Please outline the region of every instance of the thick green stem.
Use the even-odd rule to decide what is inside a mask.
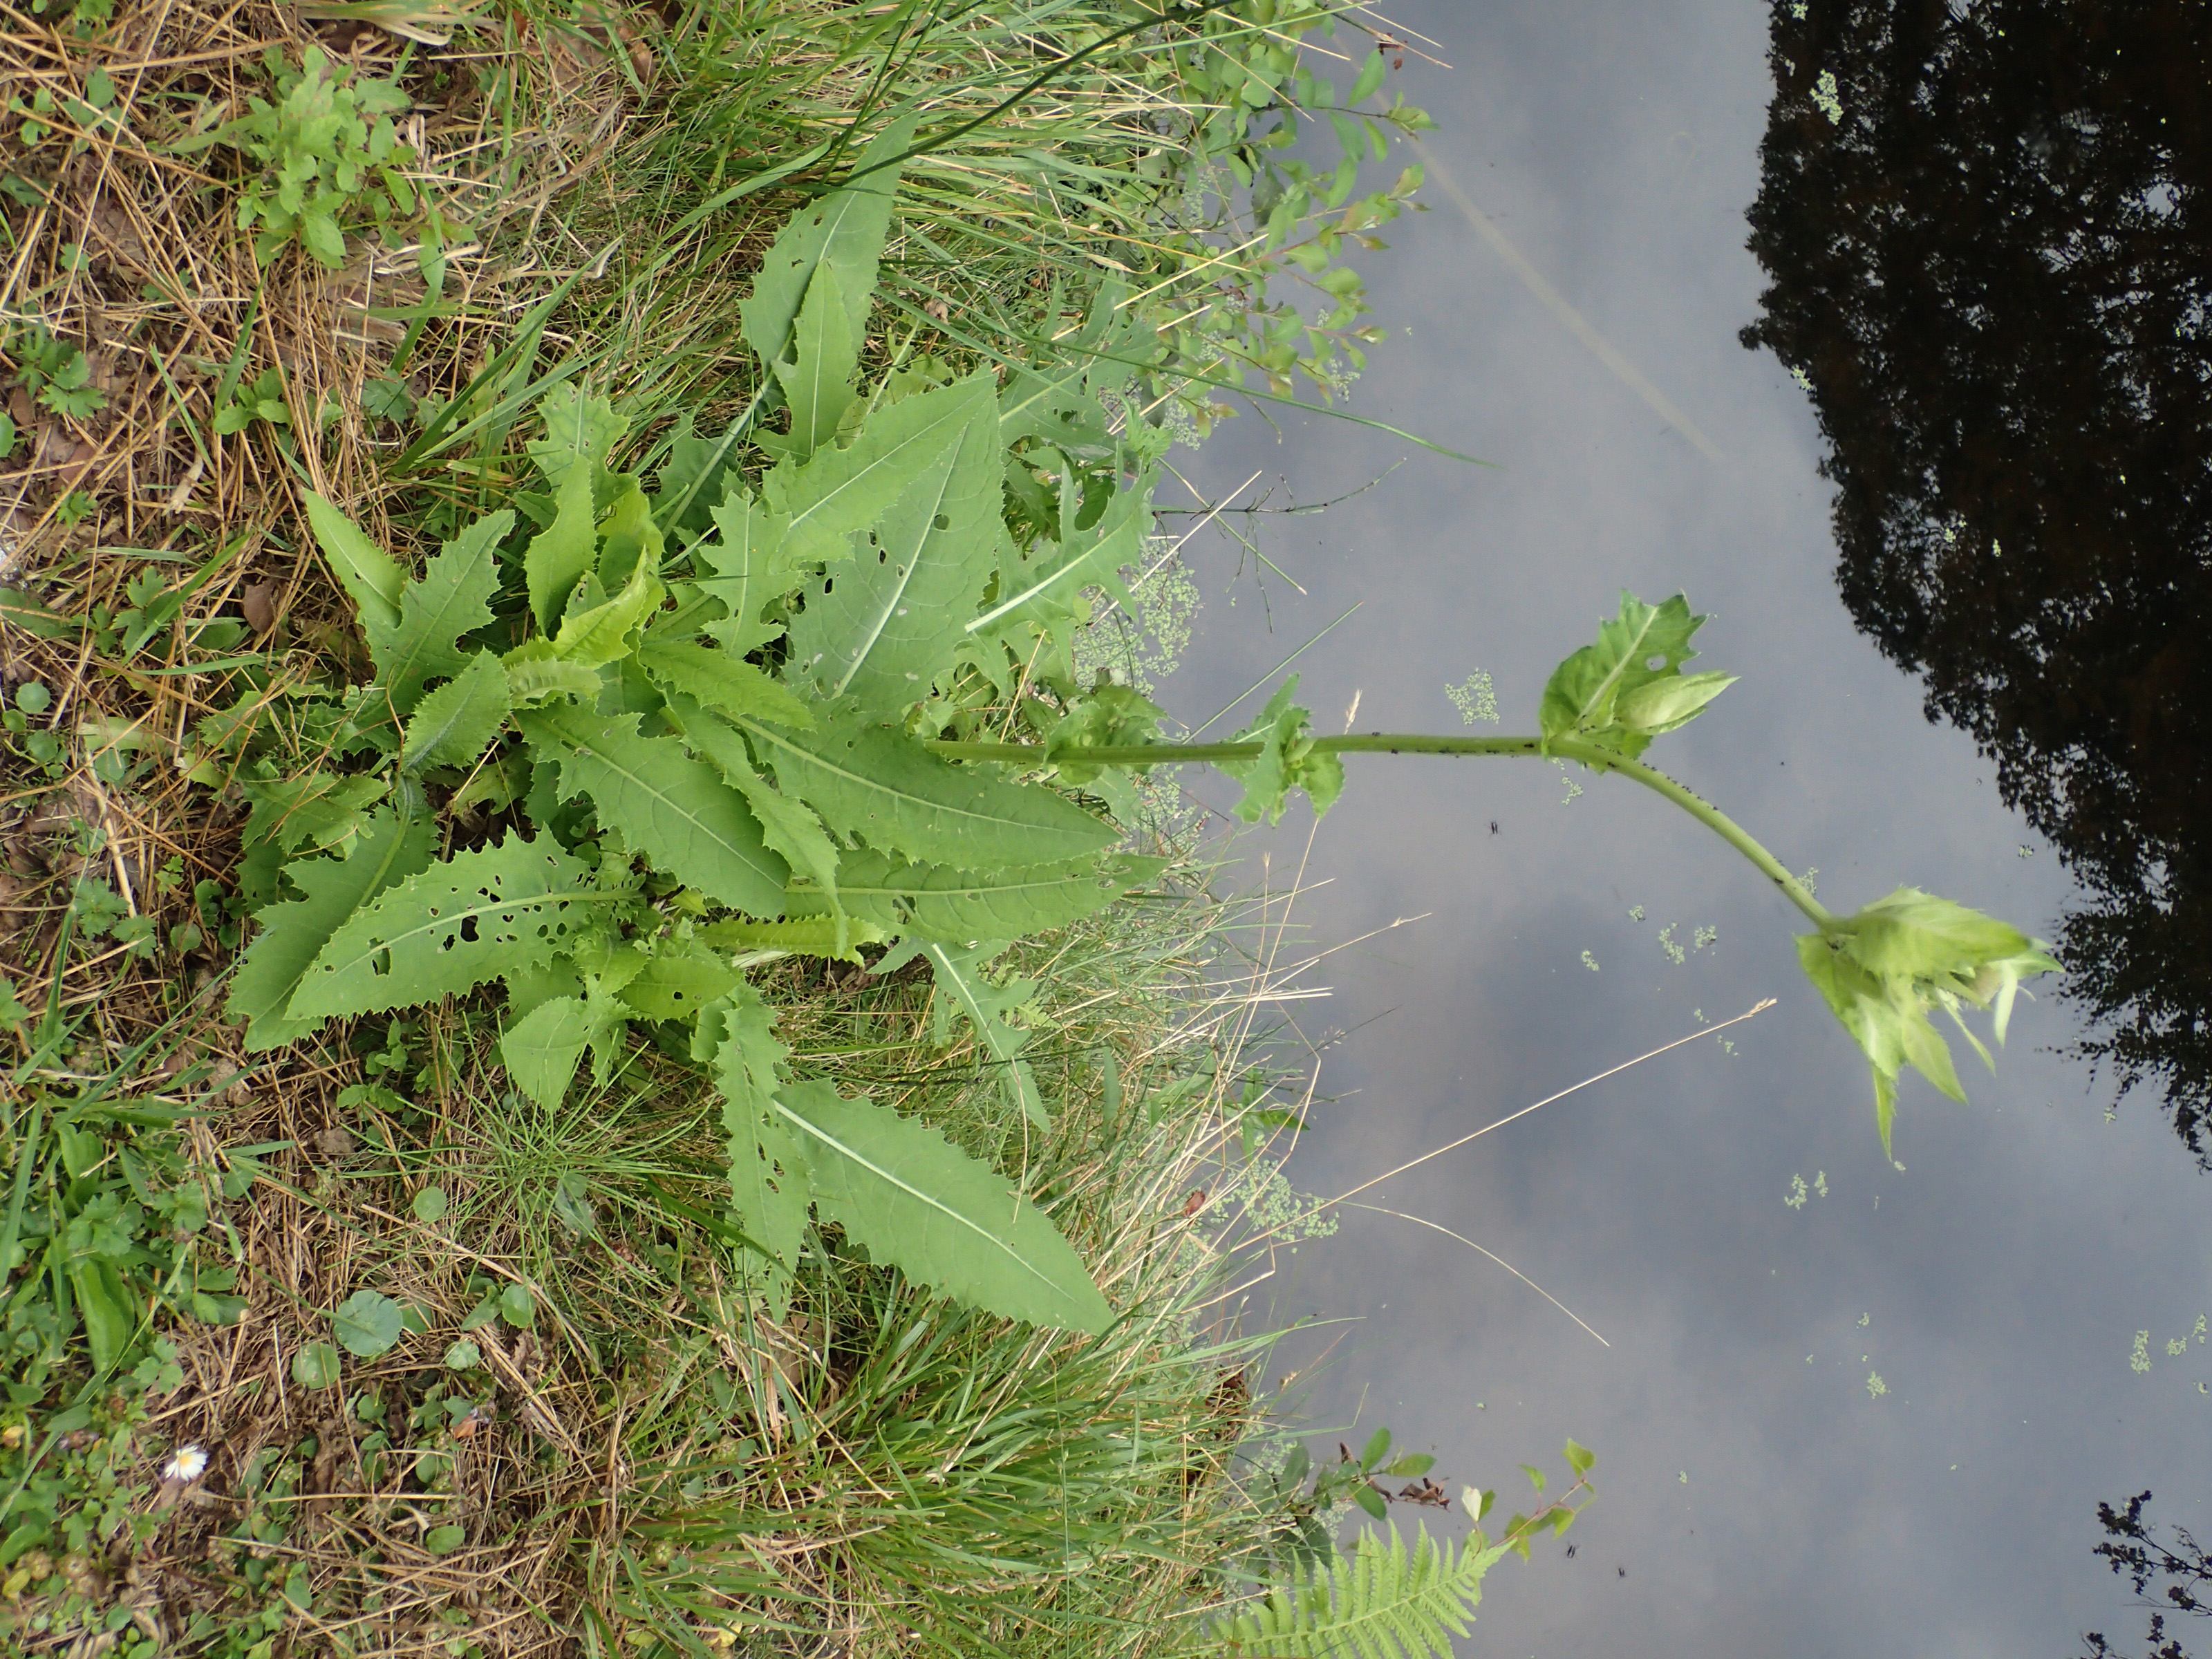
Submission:
[[[1686,787],[1656,769],[1578,738],[1558,738],[1547,744],[1535,737],[1483,737],[1372,732],[1316,738],[1314,751],[1335,754],[1377,753],[1450,756],[1515,756],[1577,761],[1598,771],[1614,771],[1648,787],[1684,810],[1745,856],[1823,932],[1834,930],[1839,920],[1820,905],[1811,891],[1742,827]],[[1264,745],[1249,742],[1107,745],[1068,749],[1050,758],[1087,764],[1133,765],[1233,762],[1256,759]],[[1044,744],[938,740],[927,744],[933,751],[949,759],[1038,764],[1048,758]]]

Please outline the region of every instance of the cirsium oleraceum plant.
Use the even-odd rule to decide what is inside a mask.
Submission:
[[[260,908],[228,1004],[256,1051],[303,1037],[331,1022],[501,987],[503,1061],[513,1086],[543,1103],[561,1098],[585,1064],[604,1083],[638,1026],[684,1049],[720,1088],[729,1143],[732,1218],[780,1317],[810,1219],[836,1225],[874,1258],[951,1297],[1043,1326],[1100,1331],[1114,1312],[1051,1218],[927,1124],[799,1074],[746,969],[779,954],[927,963],[940,1033],[969,1026],[1013,1107],[1042,1127],[1054,1111],[1023,1054],[1030,983],[992,971],[1010,943],[1090,914],[1156,877],[1161,862],[1127,850],[1136,774],[1164,763],[1211,762],[1243,781],[1243,817],[1275,819],[1296,790],[1324,811],[1344,787],[1344,755],[1372,752],[1550,757],[1628,776],[1673,800],[1744,853],[1814,923],[1802,949],[1808,974],[1870,1060],[1885,1148],[1902,1066],[1960,1092],[1932,1012],[1993,1007],[2000,1038],[2018,982],[2055,964],[2014,928],[1908,888],[1846,917],[1832,914],[1740,826],[1639,757],[1654,738],[1695,717],[1729,678],[1682,672],[1699,618],[1679,595],[1656,607],[1632,599],[1553,675],[1531,736],[1314,735],[1288,682],[1249,729],[1224,744],[1163,743],[1160,711],[1127,686],[1078,684],[1071,653],[1097,594],[1127,599],[1121,571],[1141,557],[1162,435],[1116,413],[1150,333],[1118,320],[1110,290],[1050,361],[956,376],[919,367],[854,383],[907,125],[896,122],[856,163],[853,179],[785,225],[740,313],[765,379],[740,434],[775,459],[756,489],[704,469],[729,443],[678,450],[653,495],[609,462],[624,428],[605,400],[563,391],[544,400],[535,489],[466,527],[411,573],[325,499],[308,501],[317,543],[355,602],[374,674],[368,683],[295,700],[333,763],[304,775],[251,776],[241,888]],[[504,816],[504,832],[445,854],[435,800]],[[211,750],[250,750],[252,709],[203,727]],[[705,490],[712,509],[686,544],[667,539]],[[1004,740],[1010,705],[1025,735]]]

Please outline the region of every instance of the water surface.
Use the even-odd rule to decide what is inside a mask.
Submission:
[[[1598,1341],[1469,1247],[1418,1221],[1347,1208],[1340,1234],[1280,1257],[1274,1313],[1344,1316],[1329,1365],[1299,1382],[1321,1421],[1382,1424],[1439,1455],[1438,1477],[1516,1489],[1518,1462],[1549,1462],[1569,1433],[1597,1450],[1600,1500],[1567,1539],[1497,1573],[1468,1653],[2072,1655],[2086,1628],[2132,1639],[2142,1621],[2097,1559],[2095,1503],[2154,1487],[2158,1516],[2204,1526],[2211,1349],[2190,1339],[2212,1295],[2204,1185],[2151,1086],[2112,1109],[2112,1081],[2069,1055],[2081,1015],[2052,997],[2021,1008],[1997,1079],[1966,1073],[1967,1107],[1905,1083],[1893,1166],[1881,1156],[1864,1065],[1799,975],[1796,917],[1735,855],[1671,807],[1620,780],[1570,779],[1541,763],[1358,758],[1340,805],[1244,842],[1248,885],[1320,883],[1293,911],[1310,942],[1345,940],[1407,915],[1425,918],[1331,957],[1308,978],[1334,997],[1285,1009],[1325,1050],[1320,1107],[1291,1173],[1325,1196],[1645,1049],[1777,997],[1759,1018],[1581,1092],[1364,1195],[1504,1256],[1605,1337]],[[1485,459],[1474,469],[1338,422],[1245,416],[1199,454],[1193,484],[1273,508],[1335,496],[1402,461],[1384,483],[1321,514],[1239,520],[1303,593],[1223,542],[1202,551],[1200,642],[1164,695],[1194,725],[1356,602],[1359,609],[1301,661],[1304,700],[1333,727],[1357,692],[1362,728],[1456,728],[1445,687],[1486,670],[1508,730],[1529,729],[1543,678],[1629,588],[1711,611],[1699,661],[1743,680],[1650,757],[1721,803],[1845,910],[1910,881],[2053,936],[2081,891],[1966,733],[1923,717],[1923,688],[1859,630],[1838,592],[1832,497],[1812,395],[1770,353],[1738,343],[1769,281],[1744,245],[1769,118],[1768,18],[1744,6],[1584,1],[1536,9],[1416,4],[1393,16],[1437,41],[1449,70],[1408,61],[1400,80],[1444,123],[1429,146],[1492,230],[1485,235],[1441,189],[1364,263],[1379,320],[1407,331],[1376,351],[1350,406]],[[1325,1344],[1286,1346],[1280,1370],[1298,1370]],[[1547,301],[1500,240],[1556,292]]]

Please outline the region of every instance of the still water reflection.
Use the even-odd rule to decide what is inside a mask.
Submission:
[[[1796,977],[1790,916],[1692,827],[1600,780],[1569,805],[1556,775],[1364,764],[1307,850],[1305,826],[1247,843],[1252,882],[1327,879],[1293,916],[1323,941],[1425,915],[1327,963],[1331,1004],[1285,1010],[1322,1054],[1326,1106],[1292,1163],[1303,1186],[1329,1194],[1686,1030],[1781,994],[1758,1022],[1581,1095],[1390,1184],[1278,1270],[1271,1312],[1352,1318],[1284,1352],[1312,1411],[1437,1451],[1440,1478],[1501,1484],[1571,1433],[1598,1450],[1600,1499],[1562,1552],[1497,1576],[1468,1653],[2074,1655],[2094,1628],[2130,1652],[2142,1620],[2097,1557],[2097,1502],[2155,1489],[2147,1516],[2212,1534],[2212,1355],[2191,1322],[2212,1307],[2212,1230],[2186,1136],[2205,1122],[2207,977],[2187,948],[2206,896],[2207,441],[2204,6],[1740,5],[1695,0],[1480,9],[1437,0],[1391,8],[1454,66],[1407,65],[1404,91],[1444,122],[1431,143],[1489,230],[1443,196],[1364,264],[1379,319],[1411,335],[1376,351],[1352,406],[1494,462],[1476,472],[1327,420],[1243,421],[1200,453],[1192,484],[1209,500],[1270,474],[1270,507],[1337,495],[1405,459],[1388,482],[1320,517],[1240,519],[1297,590],[1227,542],[1200,573],[1211,597],[1192,666],[1163,689],[1195,726],[1357,601],[1362,608],[1304,659],[1305,702],[1394,729],[1456,726],[1444,687],[1487,669],[1510,730],[1527,726],[1544,675],[1626,586],[1714,611],[1699,662],[1745,678],[1659,759],[1744,821],[1844,908],[1913,881],[2059,939],[2071,996],[2023,1012],[1997,1079],[1970,1079],[1971,1109],[1907,1095],[1894,1170],[1880,1159],[1862,1063]],[[1607,1348],[1453,1241],[1382,1211],[1435,1221],[1510,1259],[1604,1334]],[[1565,327],[1531,272],[1587,326]]]
[[[1962,7],[1820,3],[1778,9],[1771,57],[1778,91],[1770,112],[1750,246],[1773,281],[1744,343],[1769,348],[1808,386],[1827,445],[1842,596],[1862,629],[1927,685],[1929,714],[1958,723],[1995,762],[2002,797],[2057,847],[2081,889],[2058,936],[2070,994],[2095,1018],[2084,1050],[2113,1060],[2121,1085],[2155,1082],[2187,1146],[2212,1168],[2204,1137],[2212,1086],[2212,9],[2200,3],[2014,3]]]

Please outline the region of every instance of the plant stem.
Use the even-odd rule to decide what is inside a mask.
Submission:
[[[1684,810],[1745,856],[1817,927],[1827,933],[1838,927],[1839,920],[1819,903],[1811,891],[1748,832],[1702,797],[1665,773],[1582,739],[1517,736],[1480,737],[1371,732],[1315,738],[1312,751],[1341,755],[1360,753],[1419,754],[1454,757],[1513,756],[1577,761],[1595,770],[1616,772],[1648,787]],[[933,740],[926,746],[947,759],[1035,765],[1051,759],[1084,763],[1128,766],[1190,763],[1232,763],[1256,758],[1264,749],[1258,741],[1070,747],[1049,757],[1045,744]]]

